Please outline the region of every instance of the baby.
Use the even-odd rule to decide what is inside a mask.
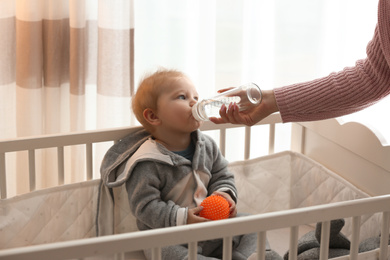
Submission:
[[[126,186],[130,208],[137,221],[138,230],[146,230],[204,222],[209,220],[199,216],[201,210],[200,203],[208,196],[215,194],[222,196],[228,201],[230,209],[230,218],[236,217],[237,213],[236,207],[237,195],[233,174],[227,170],[228,163],[221,153],[213,139],[205,135],[198,129],[201,124],[192,115],[191,107],[198,101],[198,94],[191,80],[181,72],[173,70],[160,70],[145,77],[141,82],[132,100],[132,109],[137,119],[145,129],[142,133],[138,133],[139,138],[121,146],[127,145],[131,152],[129,158],[122,164],[118,163],[117,170],[119,176],[126,176]],[[257,234],[248,234],[241,236],[233,237],[233,259],[248,259],[256,249]],[[198,242],[198,259],[222,259],[222,239]],[[188,255],[187,245],[176,245],[162,248],[162,259],[186,259]],[[151,259],[151,250],[145,250],[146,258]],[[117,158],[107,158],[112,164],[116,163]],[[115,154],[120,159],[122,154]]]

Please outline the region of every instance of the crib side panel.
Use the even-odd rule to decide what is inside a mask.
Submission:
[[[54,258],[59,259],[81,258],[89,256],[116,254],[150,248],[157,252],[164,246],[187,243],[194,245],[198,241],[220,238],[229,239],[236,235],[256,232],[260,237],[264,237],[264,232],[279,228],[290,227],[292,235],[290,241],[290,248],[296,248],[298,236],[295,231],[297,226],[318,221],[322,222],[324,229],[322,238],[329,238],[329,222],[333,219],[358,216],[369,213],[383,212],[383,222],[388,224],[390,208],[390,198],[388,194],[387,196],[342,202],[297,209],[255,215],[213,222],[208,222],[189,225],[116,235],[93,238],[20,248],[0,251],[0,259],[50,259]],[[385,259],[389,249],[384,238],[379,249],[371,251],[371,257],[379,252],[381,259]],[[387,238],[389,234],[387,224],[382,229],[382,234]],[[325,239],[321,239],[321,247],[326,249],[328,241]],[[327,250],[323,250],[325,255],[323,259],[327,259]],[[348,255],[341,259],[349,259]],[[296,253],[293,249],[289,251]]]
[[[380,138],[367,127],[357,123],[351,123],[341,124],[335,119],[314,122],[296,123],[292,132],[295,142],[292,146],[294,150],[300,152],[322,164],[359,188],[372,196],[382,195],[390,193],[390,157],[390,147],[382,144]]]

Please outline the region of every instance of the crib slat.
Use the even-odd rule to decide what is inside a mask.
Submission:
[[[61,147],[57,147],[57,158],[58,176],[58,184],[60,185],[64,184],[64,148],[62,145]]]
[[[230,236],[228,237],[224,237],[223,242],[223,260],[231,260],[232,258],[232,237]]]
[[[251,135],[251,128],[249,127],[245,127],[245,144],[244,159],[246,160],[250,158],[250,151]]]
[[[275,149],[275,124],[273,123],[272,122],[269,126],[269,154],[273,154]]]
[[[350,258],[351,260],[355,260],[358,259],[358,255],[359,243],[360,230],[361,216],[356,216],[352,218],[352,234],[351,241]]]
[[[161,257],[161,248],[159,247],[155,247],[157,248],[153,248],[152,251],[152,260],[159,260],[163,259]]]
[[[323,260],[328,259],[329,244],[330,232],[330,221],[324,221],[325,222],[322,222],[321,230],[321,234],[320,253],[320,260]]]
[[[291,150],[300,153],[305,154],[304,148],[305,146],[306,128],[298,124],[292,124],[291,129]]]
[[[258,232],[257,237],[257,260],[263,260],[265,259],[266,241],[266,232],[264,231],[262,232]]]
[[[296,260],[298,252],[297,253],[298,245],[298,238],[299,232],[298,234],[299,228],[298,226],[294,226],[290,228],[290,233],[289,250],[289,260]]]
[[[225,130],[224,128],[220,130],[220,142],[219,146],[222,155],[225,156],[226,139],[226,128]]]
[[[0,199],[4,199],[7,197],[7,193],[6,176],[6,166],[5,157],[5,153],[0,153]]]
[[[125,258],[125,256],[123,252],[119,253],[118,253],[114,255],[114,260],[124,260]]]
[[[196,242],[192,242],[188,243],[188,260],[196,260],[197,258],[197,242],[195,241]]]
[[[379,260],[383,260],[387,259],[388,244],[389,234],[389,226],[390,212],[383,212],[382,217],[382,223],[381,234],[380,245]]]
[[[86,146],[86,162],[87,180],[91,180],[93,177],[93,164],[92,153],[93,155],[92,148],[92,143],[87,143]]]
[[[30,191],[34,191],[36,189],[36,185],[35,160],[35,150],[30,150],[28,151],[29,165],[29,181]]]

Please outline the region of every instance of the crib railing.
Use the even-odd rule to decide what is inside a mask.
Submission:
[[[188,243],[189,249],[189,259],[196,259],[198,241],[220,238],[223,238],[223,259],[227,260],[231,259],[231,242],[233,236],[248,233],[256,232],[258,236],[258,243],[257,247],[258,259],[265,259],[265,238],[268,230],[290,227],[289,252],[289,260],[297,260],[298,226],[316,222],[322,222],[322,226],[320,250],[320,260],[328,259],[328,252],[330,232],[330,220],[344,218],[352,218],[353,224],[350,255],[333,259],[358,259],[358,252],[360,221],[361,215],[382,212],[381,240],[379,249],[360,254],[366,255],[362,259],[378,259],[383,260],[387,259],[389,250],[388,245],[390,210],[390,195],[375,197],[302,208],[287,210],[218,221],[145,231],[63,242],[4,250],[0,251],[0,258],[9,260],[18,259],[82,259],[89,256],[110,255],[115,255],[115,259],[125,259],[125,253],[144,249],[151,248],[153,253],[153,259],[161,259],[161,248],[165,246]]]
[[[64,158],[64,147],[83,145],[85,146],[86,181],[93,178],[93,144],[110,141],[116,141],[140,128],[136,127],[125,127],[120,128],[91,131],[87,131],[74,133],[37,136],[25,138],[20,138],[9,140],[0,140],[0,199],[7,198],[7,184],[6,161],[6,154],[11,152],[28,151],[28,160],[29,182],[29,191],[36,190],[36,151],[39,149],[56,148],[57,152],[57,163],[58,185],[62,185],[65,179],[64,172],[65,167]],[[243,126],[230,124],[216,125],[210,122],[205,122],[201,128],[203,131],[214,130],[218,130],[220,134],[219,146],[223,155],[225,155],[225,149],[227,140],[226,129],[241,127]],[[269,125],[269,153],[274,153],[275,133],[275,124],[282,122],[279,114],[273,114],[256,125]],[[251,127],[245,127],[245,153],[244,158],[248,160],[250,153]]]

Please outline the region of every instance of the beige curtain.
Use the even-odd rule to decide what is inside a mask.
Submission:
[[[116,112],[124,108],[128,109],[129,97],[133,88],[134,53],[132,2],[127,0],[113,2],[106,0],[93,1],[83,0],[6,0],[1,2],[0,29],[3,35],[0,45],[1,51],[0,67],[1,105],[6,113],[2,113],[2,121],[1,137],[22,136],[84,130],[126,124],[131,120],[115,117]]]
[[[0,139],[9,138],[122,126],[130,124],[129,98],[134,88],[134,31],[133,2],[128,0],[115,0],[115,4],[109,0],[2,0],[0,4],[0,31],[2,35],[0,43]],[[25,163],[18,163],[25,159],[26,154],[20,153],[13,158],[7,158],[7,162],[13,174],[7,174],[7,182],[16,187],[11,193],[24,193],[28,188],[28,177]],[[41,150],[38,154],[37,188],[51,186],[57,182],[56,175],[48,174],[46,178],[40,178],[41,174],[56,169],[49,162],[55,160],[55,154]],[[81,181],[85,177],[77,174],[84,166],[84,148],[75,148],[66,152],[68,159],[66,166],[68,173],[65,182]],[[16,170],[12,169],[12,164],[16,165]]]

